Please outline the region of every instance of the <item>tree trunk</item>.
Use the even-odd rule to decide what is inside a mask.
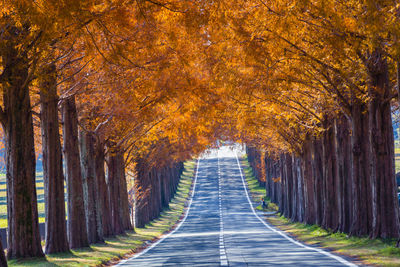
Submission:
[[[367,68],[370,78],[368,91],[370,96],[369,109],[369,117],[370,157],[371,164],[370,173],[372,196],[372,230],[371,237],[375,238],[380,237],[384,238],[395,237],[399,237],[400,226],[399,223],[399,207],[397,197],[397,188],[395,179],[394,156],[394,141],[391,114],[390,99],[390,90],[387,61],[381,51],[377,48],[369,57],[367,64]]]
[[[95,148],[95,175],[97,184],[98,192],[98,196],[101,214],[101,220],[103,236],[105,237],[109,237],[114,235],[113,230],[111,226],[111,219],[110,200],[106,181],[105,170],[105,163],[104,146],[99,139],[96,139]]]
[[[6,257],[5,256],[4,250],[2,244],[0,240],[0,267],[6,267],[8,266]],[[0,239],[1,241],[1,237],[0,235]]]
[[[281,164],[278,160],[277,162],[276,170],[276,174],[277,182],[275,184],[276,198],[277,196],[276,203],[279,207],[280,206],[282,202],[282,193],[281,170],[280,166]]]
[[[336,161],[335,154],[334,131],[333,126],[327,123],[327,119],[325,119],[325,131],[323,137],[323,168],[324,172],[323,181],[323,201],[324,205],[322,225],[325,229],[330,229],[336,231],[338,227],[338,211],[337,206],[335,177],[336,177],[335,171]]]
[[[156,178],[156,185],[157,191],[156,195],[157,211],[157,216],[158,218],[163,209],[162,202],[162,197],[161,180],[162,178],[160,173],[158,169],[154,169],[155,174]]]
[[[10,41],[8,46],[3,49],[2,54],[2,60],[5,65],[5,71],[4,76],[8,81],[2,84],[5,117],[2,121],[5,135],[5,151],[7,190],[8,234],[8,246],[7,255],[9,259],[27,257],[44,257],[42,249],[39,231],[38,221],[37,198],[35,184],[35,170],[36,164],[34,146],[34,138],[31,107],[28,84],[28,74],[29,62],[24,56],[20,56],[17,49],[15,48],[17,44]],[[9,33],[12,35],[19,33]]]
[[[368,167],[370,163],[369,158],[369,145],[368,128],[369,130],[368,121],[368,113],[364,104],[359,102],[356,100],[353,104],[351,114],[351,127],[352,133],[351,137],[352,153],[352,180],[352,200],[353,198],[352,207],[352,220],[350,232],[350,235],[361,236],[366,235],[370,232],[371,226],[371,204],[369,180],[370,171]]]
[[[312,156],[313,160],[312,160],[314,179],[314,193],[315,215],[315,223],[321,226],[323,218],[323,202],[322,198],[323,186],[323,168],[322,157],[323,155],[322,142],[321,138],[316,138],[314,137],[313,141]]]
[[[110,151],[107,157],[108,170],[107,173],[107,182],[109,194],[110,201],[111,219],[111,224],[112,230],[114,234],[120,234],[124,233],[124,228],[122,219],[121,208],[120,204],[121,204],[120,198],[122,193],[121,190],[119,174],[119,170],[118,170],[120,166],[118,160],[117,155],[114,150],[110,150]]]
[[[351,164],[351,144],[349,128],[349,124],[347,119],[344,115],[340,115],[335,121],[336,153],[337,162],[336,160],[336,171],[337,191],[339,203],[338,202],[339,218],[339,232],[349,233],[350,229],[352,215],[351,211],[352,201]]]
[[[298,178],[296,174],[296,166],[295,162],[296,160],[296,156],[293,152],[291,159],[292,160],[291,164],[292,168],[291,167],[292,174],[291,174],[293,181],[292,183],[293,187],[292,193],[293,191],[292,200],[292,210],[290,219],[293,221],[297,221],[299,220],[298,217],[299,208],[298,206],[299,202],[298,187],[298,182],[297,180]]]
[[[160,171],[159,169],[160,174],[161,190],[161,200],[162,206],[163,208],[167,208],[169,205],[169,201],[168,186],[169,178],[167,174],[166,173],[166,167],[163,167]]]
[[[305,210],[304,199],[304,183],[302,175],[301,166],[301,159],[296,157],[293,170],[294,170],[294,174],[297,178],[297,194],[298,198],[297,207],[297,217],[299,222],[304,222],[304,214]]]
[[[284,159],[285,155],[283,154],[281,154],[279,159],[280,165],[280,174],[281,172],[280,179],[281,177],[280,182],[280,194],[279,209],[279,213],[282,215],[284,215],[286,211],[286,194],[287,190],[286,185],[286,180],[285,165],[285,161]]]
[[[312,164],[311,151],[312,143],[309,137],[308,137],[304,144],[303,148],[302,165],[302,169],[303,173],[302,175],[304,182],[304,202],[305,208],[304,213],[305,217],[304,218],[304,222],[308,224],[315,224],[315,210],[314,189],[314,177],[312,168]]]
[[[135,181],[135,186],[136,190],[135,201],[136,205],[135,206],[135,227],[140,228],[144,227],[149,221],[148,199],[149,195],[149,178],[148,174],[147,165],[143,159],[138,159],[136,163],[136,171],[137,173]],[[170,177],[169,181],[171,181],[168,185],[168,191],[171,196],[172,194],[172,177]],[[167,175],[170,176],[171,174],[170,168],[168,168]],[[171,200],[169,198],[168,202]]]
[[[285,167],[286,187],[285,200],[286,202],[285,217],[290,218],[291,218],[293,209],[293,180],[292,173],[293,175],[292,166],[292,156],[289,154],[285,154]]]
[[[117,155],[116,155],[118,162],[119,167],[118,168],[119,179],[120,187],[120,211],[122,219],[122,225],[124,230],[133,230],[132,224],[130,220],[129,206],[129,202],[127,186],[125,170],[125,166],[124,155],[122,151],[118,151]]]
[[[98,183],[97,183],[95,175],[95,156],[94,145],[95,139],[93,135],[84,131],[80,131],[79,133],[81,169],[82,171],[83,191],[86,221],[87,234],[89,243],[95,243],[104,241],[102,228],[100,203]]]
[[[40,84],[41,116],[41,129],[42,137],[44,186],[45,204],[45,217],[46,215],[45,231],[46,235],[45,240],[45,250],[46,254],[68,251],[69,248],[67,236],[65,208],[64,181],[62,153],[59,130],[57,85],[56,72],[55,65],[50,65],[43,75],[43,79]]]
[[[83,195],[83,189],[80,162],[78,138],[78,121],[75,100],[74,96],[64,100],[62,105],[63,125],[63,129],[64,145],[63,149],[65,162],[67,186],[68,206],[68,214],[67,227],[68,239],[70,248],[75,248],[86,247],[89,245],[88,241],[85,215],[85,211]]]

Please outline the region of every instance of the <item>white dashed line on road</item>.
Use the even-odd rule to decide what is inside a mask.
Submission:
[[[218,164],[218,185],[219,193],[218,191],[219,199],[219,204],[220,224],[220,266],[229,266],[227,258],[226,251],[224,243],[224,227],[223,223],[222,206],[221,187],[221,175],[219,160],[219,156],[217,156]]]

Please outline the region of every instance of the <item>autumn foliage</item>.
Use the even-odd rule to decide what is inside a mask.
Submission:
[[[141,226],[157,216],[168,203],[176,188],[183,161],[195,157],[218,140],[231,140],[248,144],[250,158],[261,182],[265,184],[272,200],[280,204],[282,213],[293,220],[320,224],[333,230],[374,237],[399,237],[398,206],[394,176],[394,155],[391,113],[399,96],[399,6],[392,1],[194,1],[79,1],[2,1],[0,23],[0,88],[3,92],[0,120],[3,127],[6,153],[9,217],[8,258],[43,256],[38,233],[34,166],[35,152],[53,156],[45,157],[46,219],[49,223],[45,253],[53,253],[102,241],[105,237]],[[63,197],[64,174],[67,181],[69,213],[68,226],[51,230],[64,221],[63,202],[52,202]],[[66,164],[66,174],[62,172],[62,159]],[[53,233],[66,233],[59,237]]]

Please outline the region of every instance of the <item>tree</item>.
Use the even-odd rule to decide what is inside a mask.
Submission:
[[[85,208],[84,203],[83,186],[82,175],[80,165],[80,159],[78,139],[78,121],[74,96],[71,97],[64,100],[62,104],[63,134],[64,143],[63,148],[64,157],[66,169],[67,193],[68,203],[68,211],[67,230],[69,245],[70,248],[77,248],[89,246],[86,222]]]
[[[52,64],[46,68],[45,67],[40,86],[40,94],[41,110],[40,115],[42,136],[43,158],[43,172],[45,192],[46,235],[45,242],[45,251],[47,254],[67,251],[69,248],[67,236],[65,207],[64,188],[64,180],[62,154],[59,131],[58,106],[56,66]]]
[[[1,20],[4,36],[1,40],[1,60],[3,72],[1,74],[1,85],[3,93],[3,108],[0,116],[5,135],[6,150],[5,152],[7,172],[8,234],[8,246],[7,255],[9,259],[23,257],[39,257],[43,256],[39,233],[36,190],[35,185],[35,161],[32,115],[29,92],[29,85],[32,73],[30,63],[26,49],[30,49],[25,39],[31,37],[29,24],[18,26],[11,16],[3,15]],[[37,39],[39,34],[35,33]],[[34,42],[29,45],[34,46]]]

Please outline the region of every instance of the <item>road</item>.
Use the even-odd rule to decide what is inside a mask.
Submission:
[[[228,147],[222,147],[218,150],[213,150],[203,156],[199,161],[193,196],[188,213],[176,230],[148,249],[130,259],[122,261],[118,266],[269,266],[277,265],[282,266],[356,266],[342,258],[320,249],[306,246],[293,240],[278,230],[266,224],[254,210],[249,201],[247,190],[244,185],[243,176],[237,157],[242,151],[237,148],[233,150]]]

